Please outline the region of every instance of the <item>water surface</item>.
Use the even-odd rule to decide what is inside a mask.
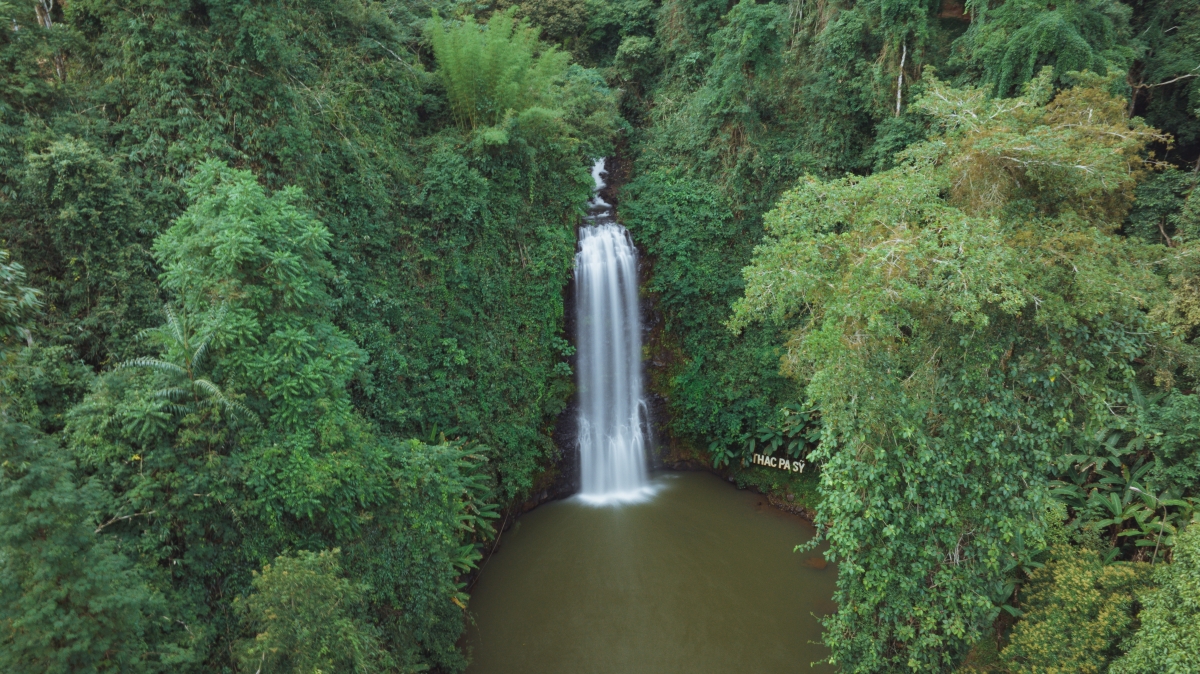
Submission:
[[[764,497],[738,489],[707,473],[658,473],[652,482],[658,493],[648,502],[596,508],[574,499],[547,504],[523,516],[516,527],[504,534],[499,551],[488,561],[472,591],[470,609],[476,621],[467,634],[474,658],[468,674],[588,674],[778,672],[833,671],[828,667],[808,668],[808,664],[827,654],[819,642],[820,628],[814,616],[833,612],[834,566],[825,567],[818,552],[792,553],[793,546],[812,537],[811,525],[769,506]]]

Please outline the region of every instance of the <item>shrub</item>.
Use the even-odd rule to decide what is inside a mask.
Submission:
[[[145,583],[140,570],[119,552],[112,539],[98,535],[103,528],[88,523],[87,508],[93,486],[76,487],[72,479],[73,462],[57,445],[26,426],[7,422],[0,410],[0,671],[56,674],[72,672],[142,672],[161,671],[157,657],[147,658],[146,634],[154,631],[156,619],[166,611],[160,596]]]
[[[550,103],[552,85],[565,73],[570,57],[554,47],[544,47],[538,38],[539,30],[530,26],[526,20],[516,22],[511,9],[494,14],[485,26],[481,26],[471,19],[448,29],[437,15],[429,23],[429,35],[438,63],[438,72],[444,81],[455,119],[461,126],[472,129],[496,124],[509,114]]]
[[[266,564],[252,581],[254,592],[245,600],[238,603],[255,637],[240,644],[239,659],[245,671],[267,671],[303,673],[324,672],[374,672],[389,659],[380,647],[375,629],[355,615],[362,603],[362,589],[341,576],[338,549],[316,553],[301,551],[295,556],[278,556],[273,564]]]
[[[1163,674],[1200,674],[1200,554],[1200,526],[1192,525],[1181,534],[1177,540],[1172,563],[1158,568],[1154,573],[1155,587],[1146,591],[1140,598],[1144,607],[1139,616],[1141,625],[1128,644],[1129,651],[1112,665],[1111,674],[1134,674],[1142,672],[1159,672]]]
[[[1034,571],[1031,575],[1026,597],[1027,616],[1015,626],[1010,644],[1001,654],[1013,672],[1037,672],[1045,674],[1101,672],[1133,625],[1134,591],[1144,582],[1149,564],[1104,564],[1099,553],[1093,550],[1059,547],[1045,567]]]

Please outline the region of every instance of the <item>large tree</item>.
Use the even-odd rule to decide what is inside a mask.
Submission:
[[[807,396],[822,409],[824,429],[820,450],[822,501],[817,518],[839,567],[838,612],[825,622],[833,660],[851,672],[948,670],[980,635],[1007,598],[1004,574],[1042,544],[1052,461],[1126,399],[1134,374],[1133,359],[1145,353],[1153,332],[1144,310],[1163,285],[1138,247],[1115,235],[1129,208],[1146,144],[1163,138],[1126,114],[1125,102],[1107,93],[1108,81],[1091,77],[1053,97],[1049,68],[1016,99],[992,99],[984,89],[953,89],[929,77],[929,92],[917,103],[941,133],[908,151],[900,167],[865,178],[801,182],[767,217],[768,238],[746,271],[747,290],[731,324],[738,329],[763,316],[803,322],[786,347],[783,370],[807,383]]]

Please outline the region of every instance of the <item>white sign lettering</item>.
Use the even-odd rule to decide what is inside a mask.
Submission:
[[[758,465],[779,469],[787,471],[803,473],[806,463],[800,460],[790,461],[786,458],[780,457],[770,457],[756,453],[752,455],[752,463]]]

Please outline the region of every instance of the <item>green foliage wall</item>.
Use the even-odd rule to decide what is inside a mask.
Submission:
[[[456,646],[468,600],[458,578],[472,569],[497,508],[524,498],[551,457],[550,425],[572,389],[562,325],[563,287],[569,279],[575,227],[590,192],[589,159],[609,152],[616,122],[613,97],[600,74],[555,55],[537,83],[538,107],[492,118],[475,132],[460,127],[424,25],[437,12],[457,23],[459,7],[450,3],[306,2],[276,8],[235,1],[143,3],[123,7],[99,0],[54,7],[47,29],[32,9],[3,4],[3,20],[20,28],[0,34],[0,242],[28,271],[29,279],[5,290],[5,311],[22,320],[4,331],[6,352],[0,387],[15,400],[12,417],[61,435],[70,479],[96,487],[73,514],[98,542],[140,571],[148,588],[177,609],[160,632],[142,631],[146,643],[180,643],[174,671],[232,671],[231,645],[256,635],[232,601],[253,591],[250,573],[282,555],[341,547],[345,577],[363,589],[361,612],[396,668],[462,670],[466,659]],[[496,42],[500,50],[554,51],[527,36]],[[31,326],[24,283],[42,290],[44,308]]]
[[[7,625],[40,625],[38,563],[58,569],[55,583],[93,592],[119,626],[101,654],[85,644],[96,625],[74,605],[63,605],[72,638],[56,646],[13,631],[4,653],[132,670],[227,671],[253,664],[253,643],[298,642],[262,612],[291,587],[264,566],[294,568],[304,582],[352,597],[346,607],[306,606],[362,637],[356,653],[319,652],[303,665],[462,670],[463,585],[499,507],[523,499],[554,453],[547,431],[572,389],[561,325],[576,226],[590,189],[587,164],[618,149],[629,172],[617,206],[652,268],[647,290],[665,319],[653,348],[674,434],[721,466],[759,447],[822,448],[824,509],[843,575],[841,612],[829,629],[836,656],[854,670],[949,669],[1003,605],[1014,611],[1055,517],[1098,537],[1102,558],[1186,567],[1181,533],[1199,496],[1196,434],[1200,275],[1190,253],[1200,229],[1200,202],[1192,175],[1200,135],[1197,13],[1194,0],[962,3],[921,0],[525,0],[496,7],[439,1],[306,0],[282,6],[232,0],[76,1],[39,16],[31,7],[0,1],[0,66],[0,249],[0,397],[4,419],[5,548]],[[898,257],[914,275],[846,277],[880,291],[828,324],[741,274],[755,259],[788,269],[785,229],[840,242],[845,256],[859,255],[898,223],[921,235]],[[946,120],[962,108],[994,114],[1004,128],[968,129]],[[833,337],[857,324],[883,349],[841,350]],[[738,297],[764,308],[736,334],[725,328]],[[978,293],[959,293],[930,259],[969,273]],[[814,257],[801,272],[832,275],[847,258]],[[55,547],[34,546],[27,524],[50,521]],[[1108,136],[1072,117],[1081,105],[1100,111]],[[1151,151],[1177,167],[1150,178],[1141,162]],[[1149,612],[1142,633],[1153,644],[1167,628]],[[91,569],[110,569],[115,584],[97,584]],[[1174,138],[1123,120],[1131,112]],[[1131,668],[1146,654],[1130,636]],[[1062,168],[1095,159],[1081,177]],[[932,64],[956,89],[927,77]],[[1109,72],[1103,83],[1073,70]],[[1100,288],[1129,288],[1120,302]],[[1072,278],[1060,261],[1083,261]],[[1052,105],[1054,92],[1085,85]]]
[[[161,596],[147,585],[143,575],[111,539],[98,539],[87,516],[98,485],[89,482],[82,488],[75,486],[71,462],[62,449],[24,425],[4,419],[0,431],[0,546],[1,600],[0,621],[5,633],[0,640],[0,665],[7,671],[73,672],[78,671],[170,671],[180,650],[170,637],[170,624],[162,622],[167,609]]]
[[[721,327],[742,284],[740,274],[761,234],[763,213],[805,172],[833,175],[890,164],[892,153],[926,133],[914,115],[895,116],[898,75],[905,110],[921,66],[947,50],[962,21],[939,21],[932,3],[699,2],[672,0],[659,8],[654,39],[633,35],[615,52],[614,74],[624,81],[622,107],[631,118],[645,117],[643,125],[632,134],[633,177],[621,195],[620,216],[652,260],[654,271],[650,286],[663,310],[668,338],[660,359],[671,363],[660,378],[660,390],[668,399],[673,433],[702,449],[711,449],[719,463],[750,451],[752,440],[780,431],[782,407],[796,398],[793,388],[777,374],[782,325],[753,327],[735,338]],[[658,49],[646,55],[649,43]]]
[[[155,268],[148,251],[154,227],[146,222],[119,165],[91,144],[68,135],[49,143],[43,151],[27,155],[21,182],[12,186],[20,195],[9,204],[10,225],[5,232],[8,247],[18,250],[46,295],[46,336],[56,343],[70,344],[84,361],[96,366],[111,358],[130,354],[136,330],[151,323],[159,303],[159,292],[154,282]]]
[[[1200,138],[1200,116],[1196,112],[1200,107],[1200,75],[1195,70],[1200,54],[1200,5],[1193,1],[1167,1],[1139,4],[1132,21],[1133,28],[1144,46],[1144,59],[1141,66],[1132,70],[1131,94],[1136,106],[1145,105],[1145,116],[1150,123],[1171,132],[1179,143],[1193,147]]]
[[[1130,44],[1130,8],[1123,3],[1107,0],[1058,3],[1017,0],[992,8],[985,2],[966,3],[973,16],[971,26],[959,45],[962,53],[978,71],[979,80],[994,87],[993,91],[1000,96],[1010,95],[1022,84],[1033,78],[1042,67],[1053,66],[1056,79],[1063,83],[1068,72],[1087,71],[1104,74],[1111,69],[1126,70],[1133,62],[1134,50]]]
[[[1131,362],[1148,349],[1143,305],[1161,297],[1163,282],[1131,261],[1138,251],[1111,233],[1124,217],[1141,164],[1140,151],[1159,135],[1125,116],[1122,102],[1104,93],[1099,84],[1067,90],[1048,103],[1051,72],[1048,68],[1021,99],[991,100],[982,90],[954,90],[935,81],[919,104],[945,131],[910,150],[902,166],[866,178],[801,182],[768,217],[768,238],[746,271],[747,287],[732,324],[737,328],[756,316],[802,319],[788,344],[785,371],[807,384],[806,394],[822,411],[822,501],[817,513],[839,567],[838,614],[825,622],[834,660],[848,671],[939,670],[954,666],[1007,600],[1005,574],[1043,546],[1052,458],[1107,413],[1136,376]],[[1143,289],[1140,296],[1099,290],[1113,287]]]

